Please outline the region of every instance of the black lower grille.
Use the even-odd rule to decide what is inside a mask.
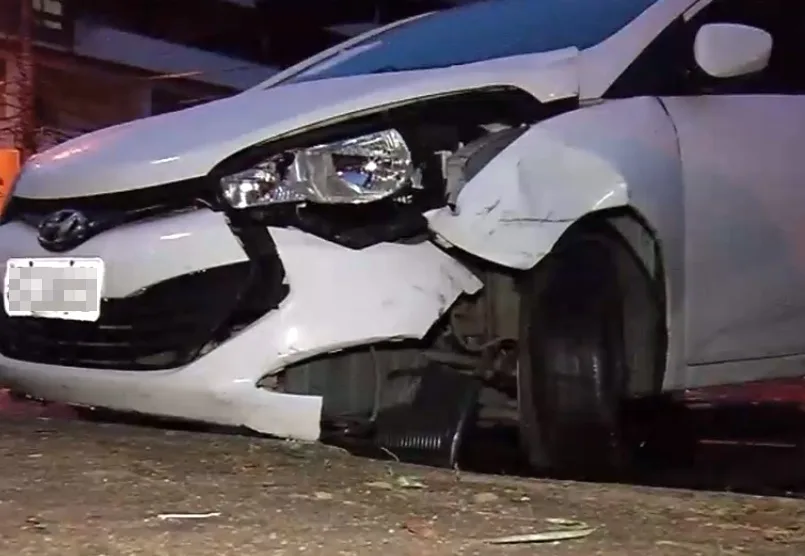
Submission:
[[[253,322],[278,304],[288,291],[282,284],[283,271],[280,261],[275,258],[274,273],[265,274],[266,262],[261,266],[248,262],[219,267],[171,279],[152,286],[137,295],[125,298],[103,300],[100,319],[92,323],[30,317],[9,317],[0,311],[0,352],[9,358],[32,362],[88,368],[102,368],[124,370],[158,370],[174,368],[187,364],[200,355],[205,347],[223,340],[237,330]]]

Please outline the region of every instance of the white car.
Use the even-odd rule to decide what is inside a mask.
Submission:
[[[7,262],[0,340],[0,383],[37,398],[253,429],[266,434],[309,440],[320,438],[322,423],[377,421],[384,410],[404,408],[417,435],[444,424],[436,409],[457,405],[450,381],[432,382],[429,404],[415,405],[409,390],[433,374],[473,375],[511,397],[526,452],[536,467],[572,470],[618,467],[629,450],[621,409],[628,402],[684,389],[798,375],[805,371],[805,228],[805,38],[805,4],[772,0],[501,0],[481,2],[403,21],[348,41],[231,98],[106,129],[64,143],[29,160],[18,178],[0,230],[0,257]]]

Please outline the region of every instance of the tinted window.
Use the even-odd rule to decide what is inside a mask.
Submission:
[[[373,37],[343,53],[316,65],[284,82],[299,81],[385,72],[444,67],[518,55],[550,51],[568,47],[588,48],[610,37],[658,0],[486,0],[433,14],[392,29]]]

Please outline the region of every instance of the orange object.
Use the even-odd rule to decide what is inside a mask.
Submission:
[[[11,189],[15,179],[20,170],[21,160],[19,149],[0,149],[0,214],[5,208],[8,200],[11,194]]]

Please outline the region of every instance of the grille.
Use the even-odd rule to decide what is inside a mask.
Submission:
[[[30,214],[43,216],[57,210],[68,208],[79,210],[89,213],[137,213],[146,209],[159,207],[176,208],[193,206],[199,200],[204,200],[209,194],[203,179],[193,179],[141,189],[80,197],[64,197],[53,199],[32,199],[12,195],[5,213],[10,220],[25,214]]]
[[[2,222],[21,221],[36,228],[44,217],[58,210],[65,209],[79,210],[89,217],[93,224],[91,236],[125,223],[152,217],[165,215],[210,205],[209,192],[204,181],[200,179],[192,179],[143,189],[82,197],[50,199],[33,199],[16,196],[12,196],[2,216]]]
[[[101,368],[121,370],[161,370],[182,366],[197,358],[210,343],[221,341],[278,305],[287,292],[282,285],[282,267],[279,259],[275,259],[273,279],[266,279],[266,260],[261,267],[248,262],[219,267],[171,279],[152,286],[137,295],[125,298],[103,300],[100,319],[93,323],[29,317],[9,317],[3,313],[0,317],[0,351],[9,358],[32,362],[87,368]]]

